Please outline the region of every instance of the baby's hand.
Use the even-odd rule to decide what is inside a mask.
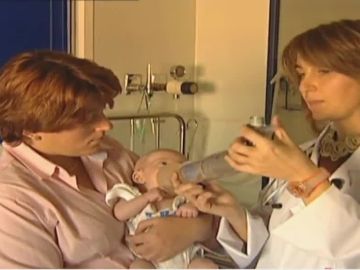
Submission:
[[[151,189],[144,194],[146,197],[148,201],[148,202],[153,203],[151,202],[161,201],[164,197],[164,195],[162,191],[158,188],[154,188],[152,189]]]
[[[211,182],[207,182],[206,185],[201,185],[193,183],[186,183],[179,185],[177,189],[175,190],[177,194],[184,196],[200,211],[206,213],[215,215],[222,216],[228,219],[233,217],[235,213],[242,212],[242,208],[235,197],[228,191],[218,185],[215,180]]]
[[[198,216],[198,210],[194,205],[190,203],[187,203],[179,207],[179,209],[177,209],[176,214],[177,216],[187,218],[194,218]]]

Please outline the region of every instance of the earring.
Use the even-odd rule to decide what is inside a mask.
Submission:
[[[32,135],[28,136],[33,140],[35,141],[39,141],[43,138],[39,135]]]
[[[35,133],[34,133],[24,130],[22,134],[25,138],[35,141],[39,141],[42,140],[42,137],[39,135]]]

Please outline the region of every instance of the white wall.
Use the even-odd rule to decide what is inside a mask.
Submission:
[[[195,49],[195,2],[191,0],[143,0],[139,1],[94,1],[94,59],[99,63],[112,69],[119,77],[124,86],[123,80],[126,73],[143,73],[143,83],[146,79],[146,67],[149,62],[152,66],[153,72],[169,77],[170,66],[181,64],[187,68],[187,78],[192,80],[194,67]],[[152,99],[150,111],[154,112],[161,111],[170,111],[188,114],[193,112],[193,97],[186,96],[175,101],[171,95],[164,93],[157,93]],[[129,96],[122,95],[117,98],[117,105],[111,113],[122,114],[136,113],[141,98],[141,94],[133,94]],[[142,111],[146,110],[143,105]]]
[[[204,86],[200,94],[195,96],[195,111],[202,124],[201,133],[196,138],[196,146],[204,148],[195,153],[199,155],[209,154],[221,150],[226,149],[239,133],[240,126],[248,122],[250,115],[264,115],[265,107],[266,74],[268,27],[269,13],[268,0],[247,1],[243,0],[196,0],[196,53],[197,81]],[[228,188],[235,189],[242,200],[250,204],[254,200],[260,184],[257,177],[246,175],[238,176],[226,180]],[[245,186],[239,187],[239,179],[246,182]]]
[[[112,69],[121,81],[122,86],[124,86],[124,78],[126,73],[142,73],[142,80],[145,84],[147,63],[152,65],[152,72],[164,80],[170,79],[169,71],[171,66],[180,64],[186,67],[186,72],[185,80],[194,80],[195,45],[195,0],[171,0],[111,1],[97,1],[93,1],[93,38],[89,43],[92,47],[93,54],[92,58],[100,64]],[[124,92],[115,99],[115,106],[111,111],[107,111],[107,115],[128,115],[164,112],[172,112],[180,114],[187,119],[193,115],[194,105],[194,96],[183,96],[179,99],[174,99],[172,95],[162,92],[155,93],[151,99],[149,109],[142,98],[142,93],[133,93],[127,96]],[[155,137],[150,120],[142,122],[137,122],[135,133],[135,145],[134,149],[139,155],[154,148]],[[174,122],[167,121],[166,127],[162,129],[162,147],[178,148],[178,133]],[[130,141],[129,134],[129,125],[117,124],[111,133],[128,146]]]
[[[250,115],[264,115],[265,107],[266,70],[267,52],[268,0],[247,1],[231,0],[198,0],[196,8],[196,67],[198,68],[197,81],[206,85],[199,94],[195,96],[195,111],[206,118],[210,122],[207,137],[207,142],[205,153],[209,153],[226,148],[238,133],[241,125],[247,122]]]

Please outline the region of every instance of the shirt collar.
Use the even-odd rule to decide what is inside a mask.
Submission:
[[[43,178],[48,178],[54,174],[58,166],[43,157],[30,147],[24,143],[22,143],[14,147],[4,142],[3,147],[14,157],[22,163],[27,167],[38,175]]]
[[[54,174],[58,174],[60,170],[60,172],[64,172],[69,176],[65,169],[53,163],[42,156],[26,144],[22,143],[16,146],[12,146],[3,141],[3,147],[14,157],[18,160],[25,166],[32,171],[42,179],[47,179],[51,178]],[[81,156],[81,159],[87,163],[89,162],[93,162],[102,167],[104,163],[108,156],[108,152],[104,149],[94,154],[85,156]],[[63,180],[61,176],[62,181]]]

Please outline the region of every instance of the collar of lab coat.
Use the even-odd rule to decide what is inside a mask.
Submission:
[[[359,173],[360,176],[360,170],[359,166],[360,162],[360,148],[358,148],[343,164],[336,169],[330,177],[330,181],[333,179],[340,179],[344,181],[344,184],[343,189],[345,190],[349,188],[350,178],[350,174],[353,173]],[[328,125],[321,133],[316,141],[314,146],[311,150],[311,155],[310,157],[312,161],[316,164],[318,164],[319,156],[319,152],[318,150],[321,139],[324,135],[331,125]]]

